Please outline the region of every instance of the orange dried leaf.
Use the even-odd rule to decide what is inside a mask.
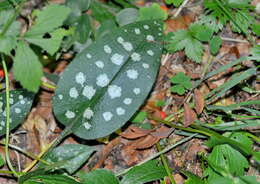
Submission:
[[[196,114],[185,102],[184,105],[184,126],[187,127],[193,123],[197,118]]]
[[[201,114],[204,108],[205,103],[203,95],[198,89],[195,89],[194,93],[195,103],[195,109],[197,113],[197,114]]]

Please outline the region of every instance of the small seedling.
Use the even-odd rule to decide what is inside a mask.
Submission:
[[[191,89],[192,85],[190,79],[191,78],[187,76],[182,72],[177,73],[176,75],[171,78],[171,83],[174,84],[171,88],[170,87],[171,92],[176,93],[179,95],[183,95],[187,89],[188,90]]]

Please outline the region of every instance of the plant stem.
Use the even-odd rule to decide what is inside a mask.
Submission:
[[[14,174],[14,172],[7,170],[0,170],[0,173],[5,174]],[[18,173],[20,175],[25,174],[22,172],[15,172]]]
[[[3,54],[1,55],[2,63],[5,75],[6,95],[6,129],[5,146],[5,155],[6,161],[8,166],[16,177],[19,177],[19,175],[15,170],[10,160],[9,149],[9,142],[10,124],[10,109],[9,88],[9,80],[7,68],[4,58]]]
[[[161,153],[160,157],[164,166],[165,169],[172,184],[176,184],[176,183],[172,174],[171,168],[170,168],[166,159],[163,153],[162,155]],[[162,150],[160,143],[156,143],[156,146],[159,152],[163,151]]]
[[[19,147],[11,144],[8,145],[8,146],[13,149],[16,150],[21,153],[31,158],[39,161],[43,163],[43,164],[50,165],[50,163],[37,157],[37,156],[31,153],[26,151]],[[4,142],[0,142],[0,144],[5,145],[5,144]]]

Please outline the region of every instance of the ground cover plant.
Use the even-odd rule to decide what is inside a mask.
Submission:
[[[137,0],[122,1],[74,0],[0,0],[0,52],[1,56],[0,131],[2,149],[0,153],[0,183],[39,184],[111,184],[176,183],[198,184],[203,183],[252,184],[259,183],[259,165],[260,159],[259,146],[260,106],[259,63],[260,59],[259,34],[259,9],[260,5],[257,1],[209,0],[147,1]]]

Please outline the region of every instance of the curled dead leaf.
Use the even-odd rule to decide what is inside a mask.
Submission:
[[[197,113],[197,114],[201,114],[204,108],[205,103],[203,95],[198,89],[195,89],[194,93],[195,105],[195,109]]]
[[[184,104],[184,121],[183,123],[185,127],[187,127],[193,123],[197,118],[197,116],[195,112],[185,103]]]

